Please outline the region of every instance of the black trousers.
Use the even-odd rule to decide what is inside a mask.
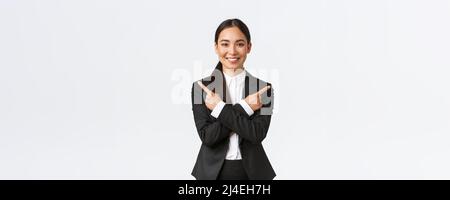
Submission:
[[[247,180],[249,179],[245,170],[243,166],[242,160],[225,160],[220,171],[217,179],[220,180]]]

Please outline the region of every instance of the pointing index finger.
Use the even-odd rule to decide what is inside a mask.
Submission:
[[[269,89],[270,89],[270,86],[266,86],[257,92],[259,93],[257,94],[261,95]]]
[[[213,92],[207,88],[201,81],[197,81],[198,84],[207,94],[211,94]]]

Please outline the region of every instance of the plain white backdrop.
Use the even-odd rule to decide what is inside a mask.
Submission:
[[[232,1],[136,1],[102,0],[64,1],[0,0],[0,179],[194,179],[190,174],[201,144],[195,128],[190,102],[191,83],[210,73],[218,61],[213,49],[214,31],[223,19],[240,18],[249,26],[254,46],[245,64],[246,70],[274,84],[276,105],[268,135],[263,144],[279,179],[450,179],[450,1],[446,0],[360,0]]]

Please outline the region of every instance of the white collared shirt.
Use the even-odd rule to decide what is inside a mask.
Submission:
[[[245,80],[246,72],[244,69],[242,72],[234,76],[230,76],[224,73],[225,80],[227,88],[229,92],[231,102],[234,106],[234,104],[238,103],[242,106],[250,117],[254,112],[251,108],[245,101],[243,98],[243,92],[245,85]],[[228,160],[238,160],[242,159],[239,147],[239,136],[235,132],[231,132],[229,139],[230,139],[229,146],[225,159]],[[217,118],[225,105],[224,101],[220,101],[215,107],[211,113],[213,117]]]

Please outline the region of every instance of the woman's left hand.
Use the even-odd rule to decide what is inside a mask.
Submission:
[[[250,106],[253,111],[255,111],[261,108],[262,107],[261,96],[261,95],[269,89],[270,89],[270,86],[266,86],[257,92],[253,94],[249,95],[245,98],[246,103]]]

